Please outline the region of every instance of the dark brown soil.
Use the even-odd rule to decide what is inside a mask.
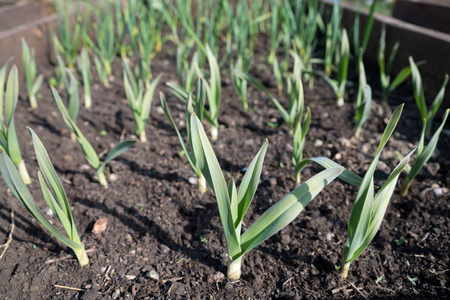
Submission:
[[[436,153],[414,182],[408,196],[403,199],[395,192],[380,230],[370,246],[352,266],[348,280],[342,280],[335,267],[341,264],[342,250],[347,237],[346,225],[357,189],[336,180],[320,194],[293,223],[251,252],[244,259],[242,280],[230,283],[225,279],[226,265],[225,243],[214,196],[209,192],[202,196],[188,180],[194,174],[185,158],[178,155],[181,149],[178,140],[155,99],[147,132],[149,139],[147,144],[140,143],[107,166],[107,175],[115,177],[108,189],[102,188],[97,182],[78,145],[71,142],[68,131],[50,95],[49,89],[44,87],[37,111],[30,111],[22,88],[22,99],[18,105],[16,121],[24,156],[33,180],[29,188],[39,203],[43,204],[36,175],[38,167],[25,125],[32,127],[42,139],[63,182],[72,205],[74,217],[83,241],[89,251],[90,265],[81,270],[70,249],[55,240],[31,217],[1,182],[0,223],[0,243],[5,242],[9,232],[11,208],[15,213],[15,228],[12,243],[0,263],[0,299],[304,299],[388,298],[393,299],[448,299],[450,280],[449,192],[435,196],[434,187],[448,187],[450,180],[450,139],[447,133],[442,134]],[[370,120],[363,129],[361,141],[354,138],[353,106],[354,92],[350,91],[348,103],[342,108],[336,108],[335,97],[325,82],[316,79],[313,91],[306,88],[306,103],[312,110],[312,123],[304,156],[327,156],[362,175],[372,158],[387,120],[395,107],[402,102],[407,102],[397,130],[384,151],[376,176],[379,185],[397,163],[392,151],[397,150],[404,154],[417,142],[420,132],[420,121],[409,87],[393,96],[388,104],[376,99]],[[243,112],[227,73],[223,78],[223,88],[219,140],[213,145],[227,179],[235,176],[239,182],[243,174],[242,170],[251,160],[266,137],[270,141],[260,185],[245,221],[247,226],[269,207],[294,188],[291,154],[292,139],[286,132],[285,124],[272,129],[267,122],[283,123],[279,113],[263,94],[251,88],[250,113]],[[96,82],[93,87],[93,110],[81,110],[78,123],[97,151],[103,154],[121,139],[133,138],[134,121],[124,94],[119,61],[113,70],[115,78],[108,90]],[[155,58],[152,66],[154,74],[163,73],[162,83],[176,79],[172,49],[168,47]],[[268,68],[261,63],[267,57],[263,54],[257,57],[254,74],[275,92],[274,81]],[[175,120],[184,121],[182,104],[161,84],[156,90],[165,92]],[[90,231],[98,218],[107,218],[109,222],[106,232],[95,234]],[[313,165],[302,173],[305,180],[320,171],[320,167]],[[52,73],[50,65],[39,68],[49,78]],[[59,288],[54,285],[76,288],[81,291]],[[378,79],[376,71],[372,74],[373,82]]]

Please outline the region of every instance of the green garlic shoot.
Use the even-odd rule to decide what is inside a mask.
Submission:
[[[341,277],[347,278],[350,265],[363,252],[373,239],[379,229],[390,200],[401,172],[405,169],[412,154],[415,150],[415,148],[411,150],[392,172],[375,195],[374,176],[375,170],[382,151],[388,141],[396,126],[403,110],[403,104],[395,110],[384,131],[374,158],[365,174],[361,183],[355,200],[352,209],[348,224],[348,232],[349,236],[344,248],[343,255],[343,265],[341,269]]]
[[[366,74],[362,58],[361,56],[359,63],[359,81],[358,92],[356,101],[355,116],[355,135],[358,139],[363,125],[369,118],[371,112],[372,100],[372,92],[371,87],[367,83]]]
[[[221,221],[225,236],[228,257],[227,278],[232,279],[240,279],[241,273],[242,257],[249,251],[279,231],[293,221],[301,212],[307,204],[343,171],[342,167],[328,169],[323,171],[307,181],[271,207],[262,215],[242,234],[242,223],[249,206],[256,192],[260,177],[264,159],[268,144],[267,139],[248,167],[238,190],[233,180],[227,185],[218,161],[201,123],[195,114],[191,114],[191,136],[195,161],[216,197]]]
[[[162,108],[179,139],[183,151],[196,175],[200,193],[205,193],[207,189],[205,178],[202,173],[196,162],[195,157],[191,149],[193,149],[191,134],[191,123],[190,118],[191,114],[195,112],[200,119],[203,119],[204,111],[204,105],[206,94],[201,78],[197,82],[195,95],[189,94],[186,103],[185,115],[186,127],[187,143],[185,143],[183,136],[176,125],[173,119],[166,101],[164,94],[160,93],[160,103]]]
[[[442,122],[440,126],[433,135],[425,147],[425,138],[426,122],[424,122],[419,143],[417,150],[417,154],[411,167],[406,168],[407,176],[405,180],[401,189],[401,194],[403,197],[407,195],[410,186],[415,177],[416,177],[426,163],[431,157],[434,152],[438,142],[439,138],[447,119],[450,112],[450,109],[447,109],[444,114]],[[400,153],[396,152],[397,157],[403,159]]]
[[[386,28],[383,23],[381,35],[379,43],[379,47],[377,55],[378,64],[380,71],[380,78],[383,96],[383,100],[387,100],[390,94],[411,75],[411,66],[409,65],[402,69],[397,75],[391,83],[391,74],[393,62],[399,47],[399,42],[396,42],[393,47],[386,63],[385,58],[385,53],[386,43],[385,38],[386,32]],[[416,64],[417,66],[423,63],[423,61]]]
[[[2,111],[0,126],[0,147],[11,159],[17,167],[20,175],[25,184],[30,184],[31,180],[24,161],[22,157],[15,126],[15,122],[14,113],[17,105],[19,94],[19,83],[17,67],[14,65],[10,71],[6,85],[6,90],[4,94],[4,103],[1,102],[2,107],[1,111]],[[5,76],[6,68],[3,66],[0,76]],[[0,89],[3,90],[5,83],[0,80]]]
[[[433,101],[431,106],[429,110],[428,110],[423,87],[421,76],[417,66],[414,62],[413,58],[409,56],[409,60],[412,74],[413,92],[415,101],[420,113],[421,118],[425,125],[425,134],[427,138],[431,135],[432,125],[434,117],[442,103],[444,97],[446,86],[448,82],[449,78],[448,74],[445,75],[443,83],[440,90]]]
[[[91,92],[91,81],[90,77],[91,69],[91,64],[87,50],[83,48],[80,55],[77,58],[77,62],[78,68],[82,76],[83,85],[84,93],[84,106],[86,109],[90,109],[92,105]]]
[[[126,96],[136,122],[136,133],[139,137],[140,141],[147,142],[146,134],[145,129],[149,116],[150,116],[151,106],[155,89],[161,77],[161,75],[152,81],[149,86],[145,85],[143,80],[135,78],[128,66],[124,60],[123,64],[124,66],[123,68],[124,84]]]
[[[38,106],[37,102],[36,95],[39,89],[42,84],[44,78],[42,74],[36,78],[36,73],[35,52],[33,47],[31,50],[26,42],[22,37],[22,61],[25,81],[27,86],[28,96],[31,108],[34,109]]]
[[[39,222],[45,228],[58,240],[73,250],[81,267],[86,266],[89,262],[84,246],[78,234],[72,214],[71,215],[70,205],[62,184],[56,172],[45,148],[39,138],[33,130],[29,129],[31,133],[37,160],[41,171],[38,174],[41,191],[48,206],[61,223],[62,226],[66,232],[67,236],[60,232],[52,223],[41,211],[24,183],[9,156],[3,151],[1,151],[0,158],[0,169],[3,179],[10,190],[21,203]]]

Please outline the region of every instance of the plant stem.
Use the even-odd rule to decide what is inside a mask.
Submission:
[[[242,256],[241,257],[233,261],[230,257],[229,259],[227,269],[227,278],[229,279],[236,280],[240,279],[241,274]]]
[[[139,138],[141,142],[145,143],[147,142],[146,133],[144,129],[139,135]]]
[[[106,188],[108,187],[108,185],[105,175],[103,171],[101,172],[97,171],[97,173],[98,179],[100,184]]]
[[[247,101],[243,101],[243,107],[244,111],[246,111],[247,113],[248,109],[248,102]]]
[[[105,71],[108,76],[110,76],[112,72],[111,67],[111,63],[110,65],[109,61],[105,60],[104,63]]]
[[[412,181],[406,181],[403,185],[401,189],[401,192],[400,193],[402,197],[405,197],[407,195],[409,188],[411,185]]]
[[[91,98],[91,94],[90,96],[89,92],[85,92],[85,100],[84,105],[86,109],[90,109],[92,104]]]
[[[347,278],[349,270],[350,263],[347,263],[343,265],[342,268],[340,275],[341,277],[345,279],[346,278]]]
[[[36,109],[38,106],[36,98],[36,96],[32,94],[29,94],[29,99],[30,105],[32,109]]]
[[[309,81],[309,89],[312,90],[314,89],[314,79],[312,76]]]
[[[357,128],[355,132],[355,136],[358,140],[360,136],[360,134],[361,128]]]
[[[24,160],[22,158],[22,161],[17,165],[19,173],[24,183],[27,185],[31,183],[31,179],[27,170]]]
[[[73,250],[81,267],[85,266],[85,265],[89,264],[89,259],[85,250],[83,246],[79,247],[81,248],[73,249]]]
[[[202,194],[206,192],[207,190],[207,186],[205,177],[204,177],[202,173],[198,178],[198,188],[201,193]]]
[[[337,102],[337,106],[340,107],[342,107],[344,104],[344,99],[345,98],[341,97],[339,98],[338,98]]]
[[[298,174],[297,172],[295,176],[296,187],[297,187],[299,186],[301,181],[301,176],[299,171]]]
[[[217,141],[218,137],[218,126],[214,125],[215,126],[211,126],[211,140],[214,141],[212,142]]]

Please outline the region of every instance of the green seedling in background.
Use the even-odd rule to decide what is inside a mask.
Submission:
[[[359,63],[359,81],[358,92],[356,101],[355,116],[355,135],[358,139],[363,125],[369,118],[371,112],[372,102],[372,92],[371,87],[367,83],[366,74],[362,58],[361,56]]]
[[[36,96],[41,85],[44,79],[42,74],[36,78],[36,69],[35,56],[35,52],[33,48],[29,48],[27,43],[22,37],[22,61],[25,81],[27,86],[28,96],[31,108],[34,109],[38,107]]]
[[[445,75],[443,83],[441,88],[432,103],[430,110],[428,110],[425,98],[424,90],[422,81],[420,73],[412,57],[409,57],[409,60],[412,74],[413,90],[414,98],[422,119],[425,125],[425,134],[428,138],[431,134],[433,119],[442,103],[444,97],[445,91],[446,86],[449,78],[447,74]]]
[[[399,47],[399,42],[396,42],[393,47],[386,64],[385,57],[385,52],[386,44],[385,40],[386,30],[385,26],[383,25],[379,44],[378,55],[377,53],[378,64],[380,71],[380,79],[382,88],[383,100],[387,100],[390,94],[411,75],[411,65],[407,66],[400,71],[391,83],[391,75],[393,62]],[[416,64],[417,66],[425,62],[420,62]]]
[[[178,137],[184,153],[196,175],[200,193],[205,193],[207,189],[205,178],[202,173],[197,163],[194,155],[192,151],[193,147],[191,133],[191,122],[190,118],[191,114],[195,112],[202,121],[204,113],[204,104],[206,96],[206,92],[203,85],[203,79],[199,79],[196,84],[195,95],[189,93],[186,103],[185,115],[186,127],[187,143],[185,143],[183,136],[178,129],[172,117],[164,95],[165,94],[160,93],[160,104],[170,123]]]
[[[77,62],[78,68],[82,76],[84,93],[84,106],[86,109],[90,109],[92,105],[91,92],[91,81],[90,77],[91,69],[91,64],[87,50],[83,48],[80,55],[77,58]]]
[[[126,96],[136,122],[136,135],[138,135],[141,142],[147,142],[147,139],[145,129],[149,116],[150,116],[151,106],[155,89],[161,77],[161,75],[151,82],[149,86],[146,86],[142,80],[135,78],[133,74],[128,66],[126,62],[123,62],[123,67],[124,85]]]

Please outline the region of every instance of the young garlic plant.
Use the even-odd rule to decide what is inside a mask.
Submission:
[[[444,114],[442,122],[440,126],[436,131],[426,146],[425,145],[425,139],[426,123],[424,122],[418,147],[417,148],[417,154],[412,166],[407,166],[405,169],[407,173],[407,176],[402,186],[401,191],[401,196],[403,197],[407,195],[410,186],[412,182],[418,174],[425,164],[431,157],[434,152],[438,142],[439,138],[444,126],[450,112],[450,109],[447,109]],[[400,153],[396,152],[396,155],[401,161],[403,158]]]
[[[338,2],[333,2],[333,8],[330,22],[327,24],[326,31],[326,41],[325,58],[324,62],[325,66],[325,75],[330,76],[334,68],[333,63],[333,58],[335,54],[338,45],[339,37],[341,34],[341,27],[342,9]]]
[[[303,70],[313,70],[313,64],[322,63],[322,60],[314,57],[316,47],[318,43],[317,31],[319,30],[325,32],[325,27],[320,10],[318,1],[312,0],[305,1],[294,1],[293,3],[292,12],[289,12],[285,22],[292,22],[291,28],[293,44],[293,48],[296,54],[300,56]],[[309,88],[312,90],[314,86],[314,77],[309,73],[305,72],[304,76],[309,84]]]
[[[24,38],[22,38],[22,60],[24,75],[28,93],[28,96],[31,108],[34,109],[38,106],[37,102],[36,95],[39,89],[42,84],[44,78],[42,74],[36,78],[36,74],[35,53],[34,48],[30,49]]]
[[[162,75],[160,75],[147,86],[144,81],[135,77],[127,63],[123,60],[123,67],[124,85],[126,96],[136,122],[136,134],[139,138],[141,142],[147,142],[147,139],[145,129],[149,115],[150,117],[151,106],[155,89]]]
[[[356,101],[355,116],[355,135],[358,139],[363,125],[369,118],[371,112],[372,100],[372,91],[370,85],[367,84],[366,74],[362,57],[360,57],[359,66],[359,81],[358,92]]]
[[[105,66],[102,62],[101,58],[97,55],[94,54],[94,62],[95,68],[97,72],[99,78],[105,88],[109,88],[110,84],[109,83],[109,76],[106,71]]]
[[[12,58],[9,58],[4,65],[0,70],[0,121],[4,120],[3,119],[3,115],[4,97],[5,89],[6,75],[9,65],[10,61],[11,63]]]
[[[209,109],[208,111],[204,111],[203,115],[204,115],[206,121],[210,124],[211,132],[211,137],[212,141],[216,141],[218,137],[219,124],[218,121],[219,112],[221,100],[221,79],[219,66],[215,56],[208,45],[206,45],[206,50],[210,73],[209,76],[209,81],[205,79],[199,68],[196,68],[197,74],[198,77],[202,78],[202,83],[206,91],[206,98],[208,103]],[[186,102],[188,98],[189,92],[188,92],[177,84],[169,83],[168,85],[173,94],[184,102]]]
[[[190,65],[185,57],[184,49],[182,47],[178,47],[176,53],[176,65],[179,84],[184,90],[188,93],[192,92],[195,84],[195,80],[197,76],[199,67],[198,55],[197,51],[193,54]],[[170,87],[176,84],[170,83],[166,84]],[[179,98],[183,101],[185,101],[184,98]]]
[[[91,68],[91,64],[87,50],[83,48],[80,55],[77,58],[77,62],[78,68],[82,76],[83,83],[84,97],[84,106],[86,109],[90,109],[92,105],[91,90],[91,81],[90,76]]]
[[[341,277],[347,278],[350,265],[363,252],[373,239],[379,229],[391,197],[395,189],[400,173],[405,169],[412,154],[415,150],[415,148],[411,150],[392,172],[375,195],[374,177],[374,173],[382,151],[394,130],[402,113],[403,105],[400,105],[394,112],[386,127],[381,139],[374,158],[365,174],[361,183],[355,200],[352,209],[348,224],[348,232],[349,236],[344,248],[343,255],[343,265],[341,269]]]
[[[79,51],[81,31],[81,24],[77,21],[72,27],[72,15],[71,10],[73,6],[72,4],[72,0],[55,0],[55,9],[57,13],[57,28],[58,36],[55,34],[53,34],[53,41],[55,49],[64,56],[68,68],[73,68],[76,62],[76,58]],[[75,16],[79,16],[79,5],[77,2]]]
[[[109,187],[104,173],[106,164],[132,147],[136,141],[131,140],[127,140],[122,142],[118,144],[112,149],[108,153],[102,163],[97,153],[73,120],[72,120],[70,115],[63,103],[57,91],[54,87],[51,87],[52,95],[62,115],[64,121],[69,128],[70,131],[74,133],[82,150],[85,157],[88,162],[96,171],[97,176],[100,184],[106,188]]]
[[[242,234],[242,227],[243,219],[256,192],[260,177],[264,159],[268,144],[267,139],[248,167],[238,190],[233,180],[227,185],[214,151],[208,139],[200,121],[195,114],[191,114],[191,136],[195,161],[216,197],[221,221],[225,236],[228,257],[227,278],[232,279],[239,279],[241,275],[242,258],[249,251],[282,229],[294,220],[314,197],[318,194],[343,171],[342,167],[326,169],[313,177],[272,206],[262,215]]]
[[[252,28],[251,23],[255,21],[250,18],[248,5],[247,1],[240,1],[237,5],[235,16],[233,19],[233,8],[228,4],[229,10],[227,19],[231,19],[231,28],[229,28],[227,36],[228,38],[227,43],[232,44],[232,37],[234,37],[234,48],[232,45],[226,46],[235,49],[236,57],[234,64],[232,59],[230,59],[230,65],[231,71],[234,68],[246,74],[251,68],[253,57],[253,48],[254,42],[251,30]],[[248,98],[247,94],[248,84],[246,80],[236,76],[233,72],[231,72],[232,80],[235,90],[241,100],[244,111],[248,111]],[[229,55],[231,58],[233,50],[229,49]]]
[[[356,15],[353,28],[353,43],[355,55],[355,61],[359,61],[363,56],[368,44],[371,35],[372,27],[373,27],[375,10],[378,2],[378,0],[373,0],[368,17],[364,28],[363,39],[361,42],[360,38],[360,19],[359,14]],[[359,67],[357,70],[359,71]]]
[[[302,121],[303,113],[303,107],[301,110],[296,120],[295,124],[293,145],[293,149],[292,158],[294,166],[295,181],[298,186],[301,181],[301,177],[302,165],[304,161],[303,152],[307,134],[309,130],[311,118],[311,114],[309,106],[305,115]]]
[[[399,42],[396,42],[393,47],[386,64],[385,56],[386,40],[385,42],[386,29],[383,23],[377,56],[378,64],[380,71],[380,78],[382,90],[383,98],[386,101],[391,93],[411,75],[411,65],[407,66],[400,71],[391,83],[391,75],[393,62],[399,47]],[[416,64],[417,66],[423,63],[423,61]]]
[[[442,103],[444,97],[446,85],[447,85],[449,78],[448,74],[446,74],[441,88],[432,103],[430,110],[428,110],[426,102],[421,76],[417,66],[414,62],[413,58],[409,56],[409,60],[412,74],[413,92],[415,101],[418,108],[425,127],[425,134],[427,138],[431,135],[432,125],[434,117]]]
[[[63,58],[61,53],[56,46],[55,48],[54,46],[54,52],[56,60],[55,67],[55,77],[52,77],[49,82],[52,86],[58,87],[62,87],[65,79],[66,74],[65,69],[66,71],[66,64]],[[57,37],[53,34],[52,36],[53,40]]]
[[[80,98],[78,88],[77,81],[72,72],[68,69],[66,69],[66,76],[64,82],[65,91],[67,100],[68,112],[71,119],[75,124],[76,122],[79,112],[80,102]],[[76,135],[71,131],[71,139],[74,143],[77,140]]]
[[[31,180],[21,153],[16,132],[14,114],[18,100],[19,94],[19,83],[17,67],[14,65],[10,71],[6,85],[6,90],[4,94],[4,102],[0,100],[2,115],[1,113],[0,132],[0,147],[11,159],[17,167],[20,175],[25,184],[30,184]],[[4,90],[4,77],[6,74],[7,65],[0,70],[0,90]],[[0,99],[3,100],[3,95]]]
[[[205,193],[207,189],[205,178],[202,173],[196,162],[195,157],[192,151],[193,147],[191,136],[191,124],[190,117],[192,113],[195,113],[202,121],[204,113],[204,105],[206,96],[206,92],[203,85],[202,79],[199,79],[196,84],[195,95],[191,93],[189,94],[186,102],[185,117],[186,127],[187,143],[185,143],[183,136],[180,132],[173,119],[166,101],[164,94],[160,93],[160,104],[171,125],[175,131],[179,139],[183,152],[187,156],[188,161],[195,173],[197,178],[199,193]]]
[[[48,206],[60,222],[67,235],[60,232],[53,224],[42,212],[36,203],[18,172],[11,159],[4,151],[1,151],[0,158],[0,171],[7,186],[14,195],[33,217],[57,239],[64,244],[73,250],[81,267],[86,266],[89,262],[84,246],[78,234],[67,197],[62,184],[56,172],[45,148],[41,141],[34,131],[29,128],[32,138],[37,160],[41,171],[38,174],[41,191]]]
[[[109,1],[101,1],[104,6],[96,10],[95,19],[94,30],[96,42],[97,46],[93,48],[98,56],[97,60],[100,62],[96,62],[97,69],[101,63],[103,71],[106,75],[106,76],[110,76],[112,71],[111,65],[115,58],[117,52],[116,48],[115,39],[115,34],[113,17],[111,13],[111,9]]]
[[[335,59],[338,70],[336,79],[332,79],[322,72],[318,71],[310,70],[305,71],[305,73],[308,73],[322,77],[330,86],[333,90],[337,97],[337,106],[341,108],[344,104],[345,89],[347,81],[347,77],[348,67],[350,56],[350,50],[348,36],[346,30],[347,29],[343,29],[340,43],[340,50],[335,54]]]
[[[281,103],[260,83],[254,77],[235,69],[233,72],[239,77],[244,79],[256,87],[256,88],[265,93],[274,104],[280,113],[288,128],[289,134],[293,134],[296,120],[299,115],[300,111],[303,107],[304,100],[303,85],[301,81],[302,73],[301,64],[297,58],[299,56],[294,56],[295,60],[293,73],[286,76],[286,87],[287,109],[285,109]]]
[[[231,72],[232,77],[233,85],[238,96],[241,101],[244,111],[248,111],[248,97],[247,93],[248,87],[248,82],[244,79],[240,77],[236,76],[234,72]],[[245,64],[245,63],[241,56],[239,56],[236,61],[234,65],[230,68],[238,70],[243,73],[247,73],[249,70],[249,66]]]

